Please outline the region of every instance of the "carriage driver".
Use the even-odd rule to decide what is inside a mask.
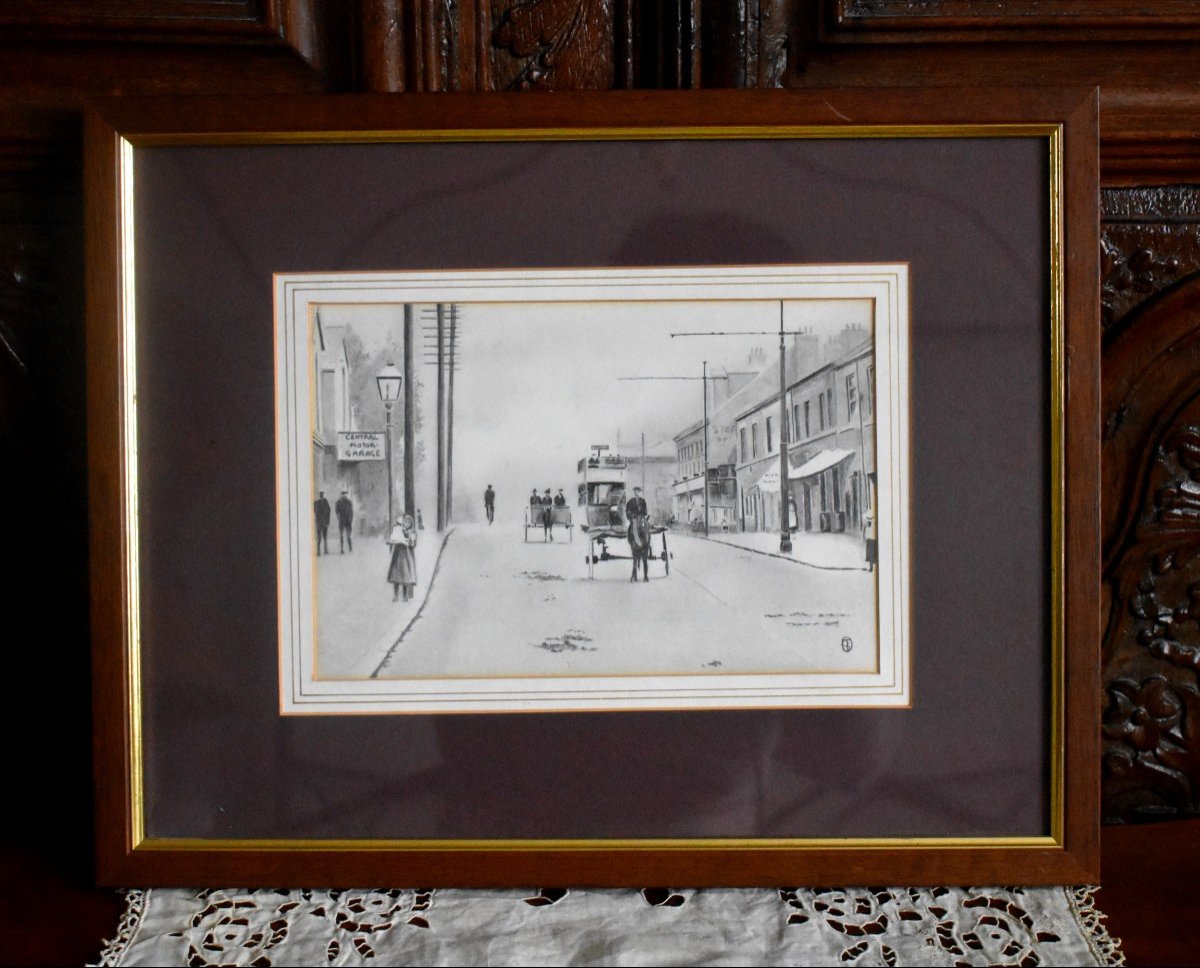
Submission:
[[[634,496],[628,500],[625,506],[625,513],[627,519],[631,524],[636,517],[648,517],[648,511],[646,502],[642,496],[642,489],[636,485],[633,489]]]

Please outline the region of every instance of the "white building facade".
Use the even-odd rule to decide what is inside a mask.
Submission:
[[[861,532],[864,514],[874,506],[875,467],[874,346],[869,338],[849,352],[793,382],[785,390],[785,413],[781,421],[778,392],[741,413],[737,420],[738,451],[737,474],[741,496],[739,510],[744,530],[780,531],[781,492],[788,496],[788,529],[813,532]],[[780,447],[787,448],[787,481],[780,480]]]

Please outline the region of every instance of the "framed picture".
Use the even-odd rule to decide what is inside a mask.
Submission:
[[[1099,564],[1096,94],[1091,91],[829,92],[120,100],[99,103],[87,118],[89,404],[99,878],[113,884],[683,884],[1084,882],[1097,876]]]
[[[908,707],[911,694],[909,618],[907,265],[836,265],[731,268],[276,274],[276,473],[280,544],[280,706],[283,714],[856,707]],[[781,526],[780,482],[786,472],[790,521]],[[650,602],[629,584],[656,585]]]

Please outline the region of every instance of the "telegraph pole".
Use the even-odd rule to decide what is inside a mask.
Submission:
[[[413,374],[413,305],[407,302],[404,306],[404,427],[404,504],[405,514],[412,516],[416,521],[415,490],[415,445],[414,441],[415,399],[415,382]],[[389,532],[395,521],[389,520]]]
[[[780,455],[780,503],[781,511],[780,534],[780,553],[790,554],[792,550],[789,525],[790,521],[790,492],[788,488],[788,474],[789,476],[786,392],[785,361],[785,335],[783,317],[783,301],[780,299],[779,351],[779,400],[780,414],[779,433]]]
[[[454,411],[454,379],[456,348],[457,305],[451,302],[449,309],[450,318],[449,331],[449,364],[447,414],[446,475],[446,485],[445,508],[446,523],[449,524],[452,518],[453,486],[453,451]]]
[[[703,363],[703,381],[702,385],[704,401],[704,431],[704,437],[703,456],[704,460],[703,475],[704,519],[704,536],[709,537],[709,519],[710,515],[709,502],[708,472],[709,468],[709,432],[707,363],[706,359]]]
[[[444,347],[444,331],[445,323],[444,304],[438,303],[436,307],[437,325],[437,497],[436,526],[438,532],[444,531],[446,525],[445,506],[445,463],[444,440],[445,388]]]
[[[457,346],[461,320],[458,305],[437,303],[422,310],[424,341],[424,364],[437,367],[437,524],[439,532],[449,525],[452,513],[453,417],[454,371],[459,367],[461,355]]]

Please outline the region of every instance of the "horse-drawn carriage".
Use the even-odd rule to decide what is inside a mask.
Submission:
[[[565,527],[568,533],[569,541],[573,542],[573,521],[570,506],[556,506],[543,504],[531,505],[526,508],[524,524],[524,541],[529,542],[529,533],[531,529],[542,531],[545,541],[547,519],[548,514],[551,536],[553,527]]]
[[[641,564],[644,578],[648,581],[649,560],[662,561],[665,575],[669,575],[670,554],[667,547],[667,527],[652,524],[647,516],[635,516],[632,521],[626,516],[627,463],[624,458],[616,455],[602,457],[598,453],[579,461],[579,505],[585,509],[585,523],[580,525],[589,540],[589,550],[586,558],[589,578],[594,578],[596,563],[613,560],[632,560],[633,566],[632,581],[637,579],[638,565]],[[631,554],[614,554],[609,549],[609,542],[627,542]],[[653,547],[658,537],[658,551]]]

